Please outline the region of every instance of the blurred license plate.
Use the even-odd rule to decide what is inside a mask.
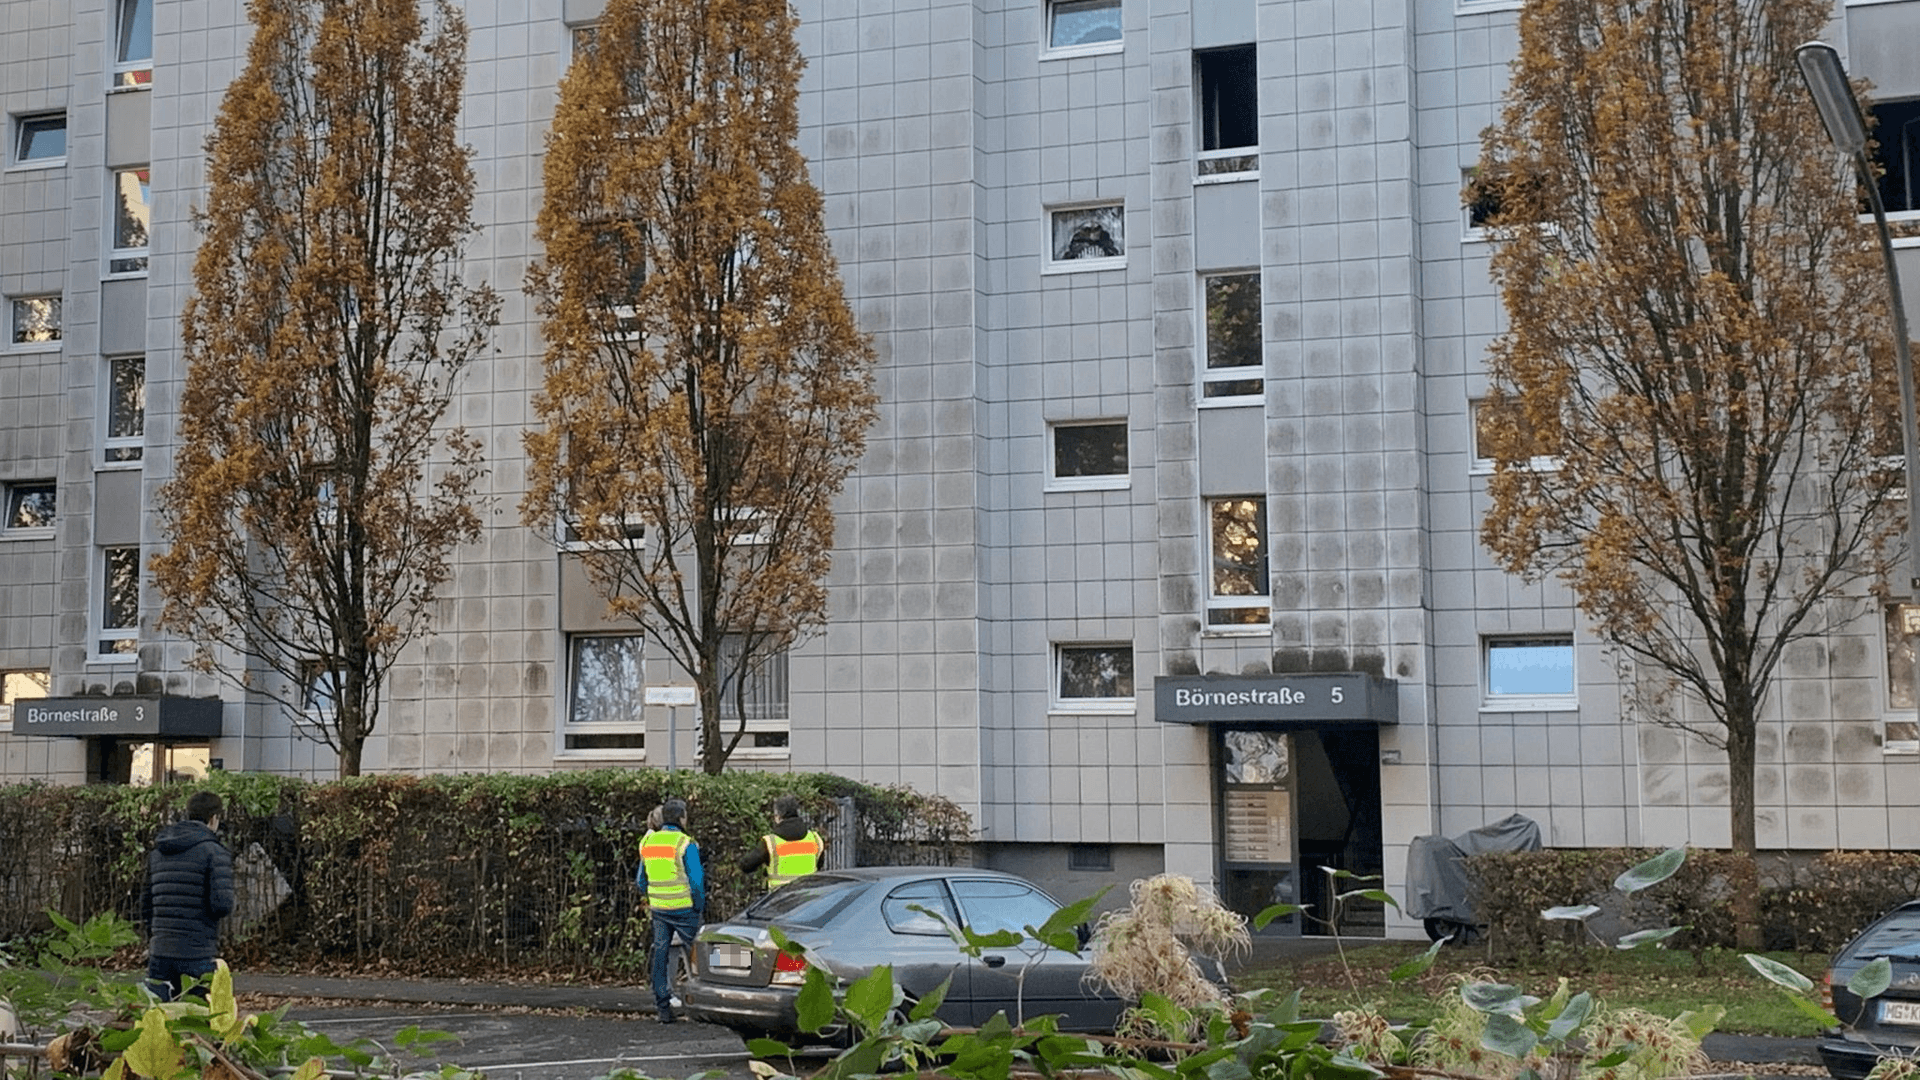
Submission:
[[[1891,1024],[1920,1025],[1920,1001],[1883,1000],[1881,1004],[1881,1022]]]
[[[710,954],[710,966],[717,970],[743,971],[752,968],[753,950],[748,946],[722,943],[714,945]]]

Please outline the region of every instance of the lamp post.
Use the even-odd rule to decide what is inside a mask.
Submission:
[[[1825,42],[1811,41],[1795,49],[1796,62],[1832,143],[1851,158],[1859,184],[1867,193],[1875,223],[1887,278],[1901,396],[1909,536],[1909,598],[1912,605],[1920,606],[1920,446],[1920,432],[1916,429],[1915,382],[1904,303],[1883,201],[1866,150],[1867,135],[1858,103],[1837,51]],[[1911,643],[1917,628],[1909,627],[1904,616],[1901,628]],[[1920,708],[1920,673],[1914,683],[1916,706]],[[1920,649],[1916,649],[1916,667],[1920,669]]]

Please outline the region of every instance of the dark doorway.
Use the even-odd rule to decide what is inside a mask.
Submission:
[[[1336,917],[1338,933],[1353,936],[1384,936],[1386,919],[1383,903],[1359,898],[1336,902],[1338,893],[1382,888],[1383,856],[1378,731],[1373,726],[1328,728],[1295,732],[1294,738],[1299,776],[1299,880],[1303,903],[1311,905],[1302,929],[1308,934],[1332,934]],[[1344,871],[1356,877],[1337,877],[1327,871]]]

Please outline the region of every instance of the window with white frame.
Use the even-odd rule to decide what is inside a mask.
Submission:
[[[645,523],[638,516],[615,517],[610,515],[600,519],[596,527],[589,528],[579,521],[564,517],[558,522],[556,530],[562,551],[577,551],[623,547],[637,549],[644,545],[646,534]]]
[[[1524,422],[1517,400],[1510,397],[1475,399],[1469,402],[1472,449],[1472,472],[1489,473],[1493,471],[1504,441],[1511,440],[1513,467],[1541,471],[1551,471],[1559,468],[1559,440],[1556,432],[1544,431]]]
[[[1123,44],[1121,0],[1047,0],[1047,51],[1053,51],[1089,52],[1117,50]]]
[[[1196,117],[1199,132],[1197,170],[1199,177],[1244,177],[1258,172],[1258,113],[1256,47],[1248,45],[1194,51],[1194,70]]]
[[[1257,271],[1205,275],[1200,279],[1203,309],[1201,353],[1203,360],[1203,400],[1261,398],[1265,390],[1261,300],[1261,276]]]
[[[49,695],[51,684],[50,670],[45,669],[32,670],[12,670],[0,671],[0,724],[11,724],[13,706],[19,701],[43,698]]]
[[[1573,639],[1571,635],[1538,635],[1534,636],[1490,637],[1483,639],[1485,708],[1512,711],[1572,708],[1577,703]]]
[[[102,461],[108,464],[138,463],[142,460],[146,397],[144,357],[116,357],[105,360],[104,399],[102,411]]]
[[[1125,265],[1124,208],[1119,202],[1053,209],[1049,211],[1051,245],[1048,268],[1059,271],[1109,269]]]
[[[53,165],[64,161],[67,153],[67,120],[64,113],[47,113],[16,117],[13,144],[13,165]]]
[[[1211,628],[1266,628],[1271,625],[1267,517],[1267,499],[1263,496],[1238,496],[1208,500],[1209,574],[1206,624]]]
[[[1130,711],[1134,708],[1135,690],[1133,649],[1130,644],[1118,643],[1056,644],[1054,652],[1054,708],[1059,711]]]
[[[8,483],[4,488],[4,505],[5,517],[0,526],[7,533],[31,533],[37,536],[51,532],[55,524],[57,509],[57,484],[51,480]]]
[[[1130,482],[1127,427],[1124,421],[1075,421],[1051,424],[1048,429],[1050,443],[1048,485],[1050,490],[1084,490],[1125,488]]]
[[[645,740],[644,694],[644,639],[641,635],[577,634],[569,637],[568,699],[562,736],[563,751],[629,758],[644,756]]]
[[[113,174],[109,201],[113,210],[108,272],[115,275],[144,274],[148,267],[149,230],[151,219],[150,188],[151,172],[149,168],[117,170]]]
[[[335,713],[338,699],[343,688],[343,674],[337,666],[323,662],[309,662],[303,666],[301,703],[303,712],[316,717],[330,716]]]
[[[9,340],[12,346],[19,349],[57,348],[63,337],[62,318],[62,299],[58,295],[14,297],[9,304]]]
[[[97,658],[133,660],[137,651],[139,623],[140,566],[141,552],[139,546],[108,546],[100,549],[96,594],[98,618],[95,653]]]
[[[116,0],[113,6],[115,13],[114,41],[115,45],[113,84],[115,88],[135,88],[148,86],[151,82],[153,62],[153,24],[154,0]]]
[[[1882,749],[1886,754],[1920,754],[1920,723],[1916,723],[1915,666],[1915,637],[1920,634],[1920,605],[1904,604],[1887,604],[1884,609],[1884,633],[1887,693],[1885,707],[1890,717],[1886,720]]]
[[[597,48],[600,28],[596,22],[569,27],[569,39],[572,55],[575,59],[592,55]]]
[[[744,644],[743,635],[729,634],[723,637],[721,648],[720,714],[723,743],[737,730],[744,714],[746,731],[737,749],[782,750],[788,747],[790,730],[788,656],[784,650],[758,658],[752,668],[743,671],[741,661]]]

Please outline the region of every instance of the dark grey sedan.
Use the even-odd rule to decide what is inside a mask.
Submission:
[[[745,1035],[798,1036],[795,1002],[809,961],[848,983],[888,963],[910,1006],[951,977],[951,986],[936,1016],[955,1026],[977,1026],[1003,1010],[1011,1021],[1056,1013],[1067,1030],[1111,1030],[1125,1003],[1088,979],[1085,958],[1029,943],[987,950],[977,959],[964,954],[940,922],[919,909],[931,911],[981,934],[1041,925],[1062,906],[1027,880],[1001,872],[949,867],[856,868],[819,872],[774,891],[731,921],[704,925],[682,995],[688,1016],[733,1028]],[[806,960],[780,953],[767,931],[772,925],[806,947]]]
[[[1819,1054],[1831,1075],[1842,1080],[1863,1080],[1883,1054],[1906,1056],[1920,1055],[1920,900],[1898,906],[1862,931],[1835,956],[1827,980],[1832,1008],[1845,1027],[1829,1033],[1819,1044]],[[1891,963],[1891,983],[1882,994],[1864,1000],[1847,989],[1847,984],[1867,963],[1883,956]]]

